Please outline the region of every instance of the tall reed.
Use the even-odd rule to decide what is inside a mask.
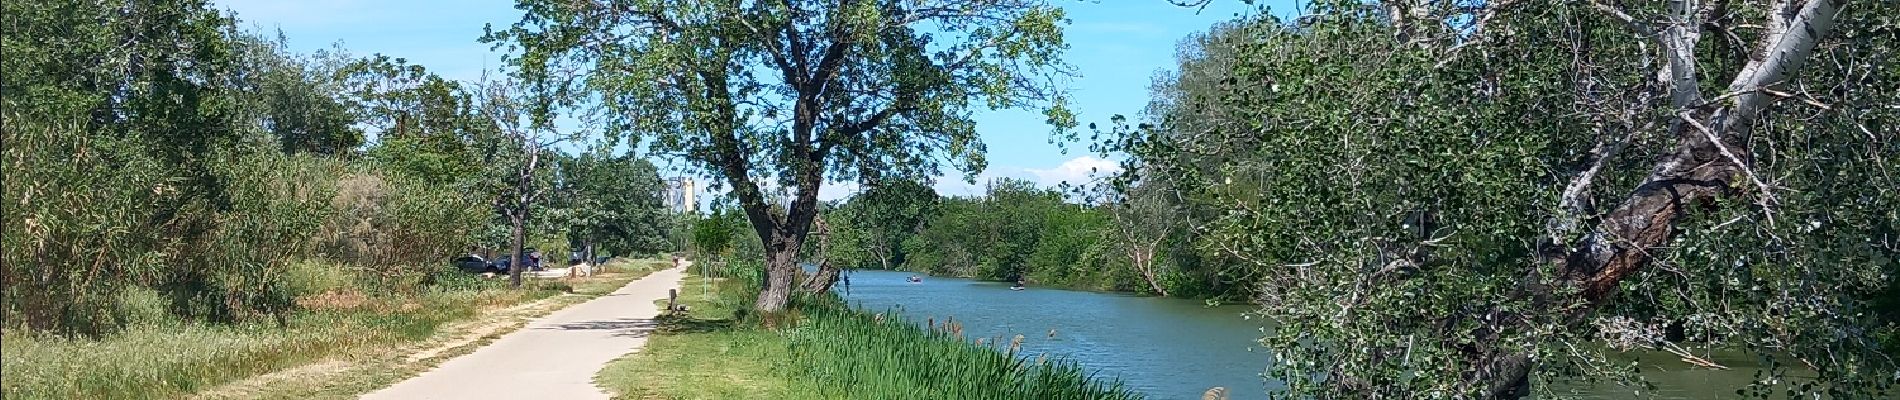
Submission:
[[[823,393],[813,393],[813,398],[894,399],[1139,399],[1141,395],[1124,387],[1118,379],[1103,379],[1090,373],[1073,361],[1040,355],[1033,360],[1018,352],[1024,336],[1018,335],[1006,344],[999,340],[986,347],[964,337],[961,323],[949,318],[927,328],[892,311],[873,313],[852,308],[833,296],[799,296],[787,324],[777,331],[778,340],[784,340],[789,350],[774,369]],[[718,283],[719,299],[714,302],[718,308],[743,310],[758,289],[757,279],[743,274],[733,274],[747,279],[727,279]],[[736,263],[741,270],[751,265]]]

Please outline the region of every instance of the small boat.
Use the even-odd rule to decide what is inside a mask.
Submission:
[[[1019,286],[1013,286],[1008,289],[1015,291],[1019,291],[1027,289],[1025,288],[1027,287]]]

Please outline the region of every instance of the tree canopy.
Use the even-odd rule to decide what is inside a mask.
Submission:
[[[1817,1],[1725,2],[1318,2],[1291,21],[1262,16],[1230,23],[1183,43],[1179,72],[1159,79],[1149,122],[1112,133],[1102,149],[1129,153],[1125,186],[1182,190],[1177,207],[1202,218],[1194,247],[1232,260],[1259,280],[1262,314],[1281,324],[1265,341],[1277,358],[1268,375],[1289,385],[1289,396],[1392,398],[1516,398],[1572,378],[1637,383],[1631,369],[1610,360],[1608,347],[1665,350],[1702,363],[1713,349],[1749,349],[1767,360],[1767,374],[1738,394],[1815,393],[1846,399],[1893,393],[1895,362],[1879,348],[1895,321],[1876,309],[1895,275],[1897,205],[1892,128],[1900,82],[1882,63],[1898,51],[1891,3]]]
[[[819,186],[834,180],[920,179],[937,175],[945,164],[970,173],[985,166],[970,112],[982,108],[1043,108],[1054,126],[1073,125],[1053,78],[1067,70],[1061,65],[1063,11],[1038,0],[820,1],[598,1],[520,0],[517,6],[527,14],[511,27],[490,30],[484,39],[517,53],[508,60],[548,100],[543,118],[558,108],[583,106],[609,130],[660,155],[685,159],[691,167],[721,180],[731,191],[767,250],[768,282],[755,307],[765,311],[781,310],[790,293],[796,258],[817,212]],[[789,207],[775,213],[763,185],[793,189]]]
[[[116,0],[85,2],[3,2],[0,8],[6,31],[0,42],[0,163],[4,163],[6,189],[0,203],[0,316],[9,331],[100,337],[157,318],[190,323],[240,323],[269,318],[281,323],[300,307],[296,297],[318,294],[310,272],[318,269],[364,288],[413,293],[421,286],[469,279],[432,279],[458,254],[502,247],[497,204],[509,196],[508,187],[546,185],[555,174],[522,166],[526,155],[554,157],[554,150],[523,151],[525,141],[508,140],[506,111],[524,103],[514,96],[490,96],[400,58],[381,55],[357,58],[338,48],[306,55],[288,51],[284,38],[238,29],[239,19],[201,0],[149,1]],[[621,184],[608,179],[566,198],[595,217],[573,226],[547,218],[525,222],[538,241],[562,244],[570,229],[596,236],[621,234],[613,227],[644,225],[622,237],[634,248],[652,248],[647,225],[625,218],[663,212],[657,203],[628,200],[658,191],[626,193],[600,186]],[[599,161],[621,168],[611,178],[637,180],[644,164],[623,158]],[[517,208],[570,208],[541,201]]]

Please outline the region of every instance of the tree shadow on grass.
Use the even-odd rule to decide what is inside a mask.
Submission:
[[[664,334],[687,333],[705,333],[735,330],[737,323],[733,318],[709,319],[694,318],[689,315],[663,315],[654,319],[658,324],[657,331]]]

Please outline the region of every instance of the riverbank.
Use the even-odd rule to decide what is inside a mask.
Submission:
[[[1031,271],[1024,279],[1026,286],[1032,287],[1092,292],[1109,294],[1142,296],[1204,301],[1210,304],[1220,305],[1257,304],[1254,299],[1229,293],[1225,294],[1216,290],[1202,288],[1196,289],[1177,286],[1166,296],[1161,296],[1151,290],[1145,283],[1133,280],[1139,278],[1128,276],[1118,277],[1108,273],[1084,274],[1064,274],[1054,271]],[[898,269],[859,269],[852,272],[865,271],[916,274],[920,276],[931,277],[964,279],[987,282],[1015,283],[1005,279],[995,279],[979,276],[934,273],[927,271],[914,271]]]
[[[1017,357],[1012,351],[1022,338],[966,338],[958,323],[933,321],[926,328],[894,316],[853,311],[835,299],[808,299],[783,318],[779,329],[770,329],[745,312],[755,287],[742,278],[708,278],[694,273],[682,283],[681,301],[691,309],[687,317],[665,318],[644,351],[612,362],[596,378],[599,384],[625,399],[880,399],[884,398],[953,399],[1086,398],[1103,399],[1140,398],[1117,383],[1094,379],[1074,363],[1044,358]]]
[[[9,399],[160,399],[164,398],[247,399],[343,399],[397,382],[456,355],[467,352],[539,315],[607,293],[626,283],[671,264],[660,260],[618,261],[603,266],[601,273],[590,277],[530,280],[521,290],[507,289],[505,279],[481,279],[468,275],[434,275],[435,283],[409,291],[388,291],[351,286],[361,280],[338,269],[339,287],[297,299],[301,309],[286,316],[282,325],[271,323],[219,325],[155,320],[97,339],[70,339],[6,331],[4,341],[4,374],[0,376]]]
[[[1242,305],[1209,306],[1202,301],[1032,287],[1022,291],[1010,291],[1007,284],[956,278],[932,278],[919,285],[906,282],[907,272],[859,271],[846,298],[852,305],[871,310],[901,308],[911,316],[953,316],[969,328],[965,335],[982,336],[1029,334],[1023,352],[1067,355],[1085,364],[1096,376],[1123,378],[1128,387],[1157,399],[1198,398],[1211,387],[1225,387],[1233,400],[1266,399],[1284,387],[1277,381],[1260,376],[1274,365],[1274,351],[1258,342],[1273,331],[1276,324],[1258,317],[1258,307]],[[1599,347],[1612,365],[1639,365],[1644,384],[1619,385],[1616,381],[1554,383],[1558,394],[1584,399],[1624,399],[1639,391],[1663,399],[1695,399],[1722,398],[1751,383],[1767,367],[1754,353],[1703,348],[1683,344],[1686,351],[1729,368],[1709,370],[1683,361],[1677,355],[1659,351],[1616,351]],[[1796,359],[1777,359],[1782,366],[1801,365]]]

